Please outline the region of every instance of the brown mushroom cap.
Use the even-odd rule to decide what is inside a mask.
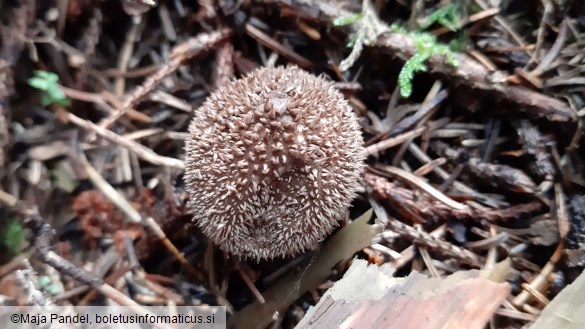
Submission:
[[[357,118],[341,93],[335,89],[332,83],[321,77],[317,77],[294,66],[273,68],[261,68],[238,80],[232,81],[217,89],[196,112],[189,128],[189,136],[186,142],[186,185],[191,197],[191,205],[197,225],[223,251],[241,258],[250,258],[256,261],[296,255],[313,248],[337,227],[343,214],[355,196],[364,164],[363,140]]]

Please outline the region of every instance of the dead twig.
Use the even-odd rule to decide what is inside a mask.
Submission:
[[[91,131],[111,142],[121,146],[136,154],[140,158],[153,164],[158,165],[166,166],[179,169],[184,169],[184,162],[178,159],[162,156],[157,154],[149,148],[129,139],[119,135],[105,128],[99,126],[89,121],[80,118],[71,113],[67,113],[68,120],[76,125]]]
[[[493,94],[499,99],[516,104],[518,110],[526,112],[535,117],[545,117],[552,121],[575,121],[577,117],[575,112],[568,105],[561,101],[540,93],[519,87],[505,84],[506,76],[503,72],[490,72],[485,67],[466,55],[457,53],[456,58],[460,64],[457,68],[448,64],[442,56],[433,56],[428,61],[429,72],[440,73],[450,78],[457,83],[466,85],[478,90]],[[305,1],[263,0],[269,3],[273,3],[285,8],[290,7],[295,8],[290,12],[296,12],[297,16],[308,17],[318,20],[323,20],[330,24],[338,17],[348,17],[356,14],[333,6],[325,1],[308,1],[312,4],[308,7]],[[382,50],[405,61],[415,55],[417,51],[413,38],[408,34],[392,32],[386,29],[377,36],[377,40],[370,46],[377,46]],[[496,16],[496,20],[502,24],[521,46],[525,45],[524,41],[506,24],[501,17]],[[475,0],[481,5],[483,10],[489,9],[482,0]],[[350,28],[350,32],[359,32],[354,28]],[[377,26],[376,22],[368,23]]]
[[[305,68],[310,68],[312,65],[311,61],[303,57],[292,50],[285,47],[281,44],[262,31],[251,24],[247,22],[245,26],[246,31],[251,37],[255,38],[258,42],[274,51],[275,52],[287,58],[293,62]]]
[[[186,258],[168,238],[157,222],[151,217],[143,218],[129,202],[106,181],[89,163],[84,155],[81,153],[80,159],[83,167],[90,181],[121,211],[122,211],[129,220],[134,223],[142,223],[162,241],[165,246],[181,264],[190,270],[196,277],[199,281],[204,282],[204,275],[198,270],[192,267]]]
[[[144,314],[152,314],[145,309],[130,298],[106,283],[101,279],[86,271],[82,268],[70,262],[59,255],[51,249],[51,243],[53,236],[53,229],[41,216],[36,210],[28,207],[11,195],[5,192],[0,190],[0,201],[30,219],[30,226],[35,236],[35,244],[42,260],[60,272],[84,284],[94,288],[120,305],[132,307],[134,311]]]
[[[234,75],[234,63],[233,59],[234,51],[233,45],[230,43],[224,43],[218,47],[216,58],[216,62],[214,72],[214,83],[216,87],[222,86],[228,82]]]
[[[548,284],[548,279],[547,279],[554,269],[556,265],[563,255],[564,247],[562,242],[558,244],[558,245],[555,251],[549,260],[546,264],[538,274],[526,287],[524,285],[523,288],[528,287],[532,291],[536,291],[540,292],[544,290]],[[514,298],[512,302],[513,306],[521,307],[531,299],[534,295],[527,291],[528,290],[524,290]]]
[[[496,22],[500,24],[504,29],[514,40],[518,45],[524,49],[527,53],[532,54],[527,47],[526,43],[522,37],[517,33],[515,31],[507,22],[505,18],[498,14],[495,17]],[[486,10],[490,9],[488,4],[483,0],[474,0],[480,6],[482,10]]]
[[[9,126],[9,122],[8,97],[12,94],[13,90],[12,69],[8,62],[0,58],[0,81],[2,81],[0,84],[0,168],[4,168],[4,164],[6,160],[6,155],[7,148],[10,142]],[[0,169],[0,179],[4,174],[4,169]]]
[[[255,285],[254,283],[246,271],[241,267],[245,266],[246,265],[239,262],[237,262],[236,265],[236,269],[245,283],[253,294],[258,302],[258,303],[263,304],[265,303],[265,300],[261,293]]]
[[[411,226],[405,224],[389,216],[384,208],[375,199],[370,199],[370,202],[377,216],[384,225],[389,229],[397,233],[402,237],[440,253],[448,257],[457,259],[464,263],[474,267],[481,268],[484,261],[481,257],[470,251],[459,247],[445,241],[438,239],[426,232],[420,231]]]
[[[365,151],[365,155],[369,156],[370,155],[375,155],[380,153],[390,148],[394,147],[403,143],[407,140],[420,136],[426,129],[425,127],[421,127],[405,132],[394,137],[383,140],[367,147]]]
[[[385,201],[397,211],[408,217],[414,217],[414,220],[419,221],[425,218],[437,218],[445,220],[449,218],[455,218],[461,220],[472,220],[477,221],[483,219],[490,221],[494,221],[499,220],[504,221],[515,219],[524,214],[531,214],[540,211],[543,205],[539,200],[517,205],[504,209],[493,209],[482,207],[470,201],[463,209],[458,209],[448,206],[442,202],[437,202],[425,193],[421,194],[416,194],[410,189],[405,188],[396,183],[388,181],[381,177],[368,173],[366,176],[366,185],[369,193],[373,195],[376,199]]]
[[[104,110],[107,114],[111,114],[116,111],[108,102],[108,100],[113,100],[117,96],[103,92],[101,93],[93,93],[69,88],[64,86],[60,86],[60,89],[64,92],[67,97],[77,100],[96,104],[100,109]],[[129,109],[127,114],[131,119],[146,123],[150,123],[152,119],[148,116],[131,108]]]
[[[127,200],[108,183],[91,165],[83,153],[80,153],[79,158],[87,176],[97,189],[101,191],[104,196],[109,200],[133,223],[142,223],[142,217]]]
[[[96,6],[93,11],[93,15],[89,21],[89,25],[85,34],[84,32],[84,37],[86,45],[83,55],[85,59],[80,69],[80,73],[77,80],[76,85],[77,89],[82,90],[84,89],[87,83],[87,79],[88,73],[91,68],[92,61],[90,60],[95,52],[96,45],[98,44],[101,34],[101,28],[102,20],[103,16],[101,10]],[[65,12],[60,16],[60,19],[63,18],[63,23],[65,23],[65,19],[67,16]]]
[[[453,200],[429,184],[424,181],[420,178],[408,172],[396,167],[384,165],[376,165],[373,170],[373,171],[384,174],[388,174],[392,176],[397,177],[418,188],[426,193],[432,198],[443,203],[448,206],[456,210],[465,210],[468,206]]]
[[[126,80],[123,74],[126,72],[128,65],[133,53],[135,41],[138,37],[138,35],[141,31],[140,26],[142,22],[142,15],[132,15],[132,24],[129,31],[126,34],[126,38],[124,43],[120,51],[118,60],[117,69],[122,75],[118,76],[115,81],[114,86],[114,91],[115,95],[120,96],[124,95],[125,89],[125,84]]]
[[[201,34],[188,40],[174,48],[169,62],[155,73],[146,79],[144,83],[136,88],[115,113],[102,121],[99,126],[103,128],[108,128],[127,112],[128,110],[136,105],[166,77],[174,72],[186,61],[210,49],[231,35],[231,30],[227,29],[223,29],[215,32]]]

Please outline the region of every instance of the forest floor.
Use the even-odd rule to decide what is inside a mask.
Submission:
[[[475,269],[491,270],[507,260],[504,280],[509,287],[500,306],[489,315],[491,328],[521,328],[536,321],[550,302],[580,275],[585,265],[585,127],[585,2],[568,0],[386,0],[258,0],[161,0],[154,3],[144,0],[0,0],[0,292],[2,305],[31,304],[32,289],[56,304],[88,305],[103,304],[106,299],[137,305],[197,305],[226,306],[230,326],[293,328],[349,268],[356,257],[374,265],[392,268],[397,278],[416,272],[437,278]],[[365,178],[343,224],[320,248],[297,257],[257,263],[227,257],[194,225],[184,182],[185,139],[193,113],[216,88],[257,68],[292,64],[333,81],[360,118],[367,154]],[[366,228],[351,223],[372,208],[373,213]],[[245,326],[236,319],[249,319]]]

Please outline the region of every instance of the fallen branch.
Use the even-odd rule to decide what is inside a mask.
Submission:
[[[489,93],[499,99],[513,103],[518,106],[506,108],[524,111],[533,117],[545,117],[552,121],[575,121],[577,117],[576,113],[564,102],[537,92],[520,87],[505,84],[507,75],[503,72],[498,71],[492,72],[466,54],[456,54],[456,60],[460,63],[457,68],[446,62],[444,57],[439,55],[431,57],[427,63],[429,72],[442,74],[456,83]],[[267,3],[276,4],[281,7],[281,11],[298,18],[317,20],[330,25],[337,18],[360,14],[346,10],[326,1],[306,0],[263,0]],[[411,58],[417,51],[413,38],[408,34],[396,32],[391,32],[388,28],[377,36],[376,42],[369,42],[372,47],[377,47],[382,51],[405,61]],[[359,23],[348,26],[349,33],[359,33]],[[383,22],[366,22],[370,25],[380,26]],[[371,15],[367,16],[372,19]]]
[[[173,49],[171,54],[169,63],[165,65],[159,70],[147,78],[143,84],[135,89],[124,102],[119,110],[103,120],[98,126],[108,128],[113,124],[121,117],[129,111],[132,107],[136,105],[165,78],[174,72],[188,60],[207,51],[231,35],[231,30],[227,29],[223,29],[208,34],[204,33],[196,36],[180,44]]]

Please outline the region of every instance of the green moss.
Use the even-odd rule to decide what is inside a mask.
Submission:
[[[449,46],[438,42],[435,36],[424,32],[410,32],[408,33],[412,38],[417,50],[416,54],[406,61],[399,75],[398,82],[401,96],[404,98],[408,98],[412,93],[413,87],[412,83],[416,72],[423,72],[427,70],[425,63],[429,58],[436,55],[440,55],[444,56],[449,64],[456,67],[459,63],[456,57],[456,53],[452,51]]]
[[[449,64],[455,66],[459,65],[455,51],[449,45],[440,43],[433,34],[422,31],[435,23],[442,24],[452,30],[459,30],[460,22],[458,6],[454,5],[449,5],[438,9],[422,20],[420,29],[410,31],[396,24],[388,26],[380,21],[375,11],[369,2],[364,2],[363,12],[338,18],[333,21],[333,26],[342,26],[356,23],[355,30],[357,31],[350,36],[348,45],[352,50],[348,57],[340,63],[340,70],[345,70],[352,66],[359,56],[364,45],[374,45],[378,34],[389,31],[409,35],[412,39],[417,51],[404,65],[398,77],[398,83],[402,97],[407,98],[411,96],[413,89],[413,80],[416,72],[423,72],[427,70],[425,63],[430,58],[437,55],[444,56]],[[461,39],[451,43],[460,49],[464,48],[463,41]]]
[[[410,31],[396,24],[391,24],[390,30],[397,33],[401,33],[409,35],[413,40],[417,50],[416,54],[406,61],[398,77],[398,82],[401,96],[406,99],[412,94],[414,77],[417,72],[423,72],[427,70],[425,63],[429,58],[436,55],[440,55],[444,56],[449,64],[455,67],[459,65],[453,46],[455,46],[459,49],[463,48],[462,41],[459,39],[449,45],[440,43],[434,35],[420,30]],[[458,29],[460,19],[458,13],[457,6],[453,5],[449,5],[435,11],[424,19],[420,25],[421,29],[425,29],[436,22],[449,28],[454,31]]]

